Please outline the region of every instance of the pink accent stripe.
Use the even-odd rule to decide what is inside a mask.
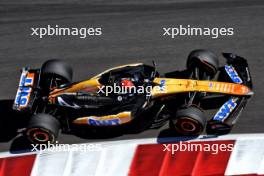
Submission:
[[[0,176],[29,176],[31,173],[32,167],[33,167],[36,156],[37,155],[24,155],[26,156],[10,157],[4,158],[0,158]]]
[[[174,175],[211,175],[224,175],[225,171],[231,152],[232,151],[220,151],[216,154],[212,154],[212,151],[177,151],[173,154],[169,151],[164,151],[165,147],[161,144],[151,144],[149,145],[139,145],[137,149],[130,168],[129,175],[132,176],[142,175],[147,176],[153,176],[157,175],[161,176]],[[204,146],[204,144],[209,144],[212,148],[213,144],[218,147],[222,144],[226,145],[234,145],[234,140],[224,140],[222,141],[214,141],[192,142],[188,142],[188,144],[201,144]],[[170,150],[172,147],[170,144]],[[185,141],[184,144],[187,144]]]

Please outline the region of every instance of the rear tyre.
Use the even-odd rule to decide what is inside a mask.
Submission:
[[[69,83],[72,81],[73,71],[70,65],[69,65],[65,62],[61,60],[55,59],[51,60],[49,60],[44,63],[41,68],[41,75],[42,85],[46,88],[52,89],[52,88],[61,86],[61,85]]]
[[[219,61],[217,56],[212,52],[208,50],[200,49],[199,50],[195,50],[190,53],[187,60],[187,69],[192,71],[196,69],[194,68],[198,68],[199,70],[200,71],[206,73],[206,75],[210,76],[211,78],[214,77],[217,72],[219,65]]]
[[[34,116],[30,119],[25,135],[32,143],[39,144],[47,144],[48,142],[53,143],[55,143],[59,133],[60,125],[59,121],[54,117],[48,114],[38,114]]]
[[[170,127],[175,130],[178,133],[181,135],[186,136],[193,136],[200,135],[203,131],[206,125],[207,120],[204,114],[200,109],[196,107],[191,106],[189,107],[184,109],[178,110],[175,116],[170,122]]]

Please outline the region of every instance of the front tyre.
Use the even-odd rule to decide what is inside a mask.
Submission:
[[[59,133],[60,125],[59,121],[54,117],[48,114],[45,114],[41,113],[43,114],[38,114],[33,116],[30,120],[27,128],[25,134],[26,136],[32,143],[37,144],[47,144],[48,142],[53,143],[55,143]]]
[[[190,53],[187,60],[187,69],[194,71],[196,67],[197,68],[201,71],[200,72],[204,73],[208,76],[212,78],[215,76],[219,67],[219,61],[217,56],[212,52],[208,50],[200,49],[199,50],[195,50]]]
[[[184,136],[193,136],[200,135],[203,131],[206,125],[207,120],[204,114],[200,109],[196,107],[190,106],[190,107],[178,110],[176,113],[175,117],[170,121],[170,127],[175,130],[176,130],[177,133]]]

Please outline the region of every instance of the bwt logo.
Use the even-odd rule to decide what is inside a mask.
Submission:
[[[18,104],[23,107],[27,105],[29,101],[29,97],[32,90],[32,88],[28,87],[24,87],[27,86],[31,86],[33,83],[33,78],[31,77],[27,77],[26,74],[23,74],[21,77],[21,79],[19,85],[20,86],[18,91],[17,93],[16,100],[16,104]]]
[[[26,77],[26,75],[23,75],[21,79],[21,81],[19,85],[20,86],[31,86],[33,83],[33,78],[29,77]]]
[[[88,124],[92,125],[93,126],[109,126],[118,125],[120,124],[120,120],[118,119],[101,120],[97,120],[93,119],[89,118],[91,119],[88,119]]]
[[[18,91],[17,100],[16,98],[16,103],[20,105],[21,106],[25,106],[27,105],[29,101],[29,97],[31,90],[31,88],[29,87],[24,87]]]
[[[237,105],[236,100],[237,102],[237,99],[231,98],[219,109],[219,110],[216,114],[213,119],[215,120],[224,121],[228,116],[235,108]]]
[[[239,83],[239,84],[243,82],[239,76],[238,75],[236,71],[233,66],[231,66],[225,65],[225,69],[227,73],[234,83]]]

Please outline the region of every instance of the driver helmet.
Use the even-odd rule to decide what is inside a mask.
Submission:
[[[124,88],[129,88],[135,86],[133,82],[129,79],[122,79],[121,82],[121,86],[126,87]]]

